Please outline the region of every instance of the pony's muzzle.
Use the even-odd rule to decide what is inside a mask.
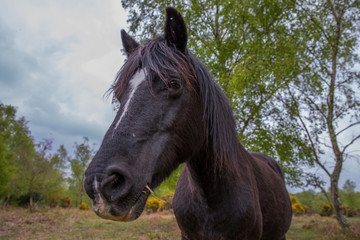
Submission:
[[[107,168],[106,173],[107,177],[104,178],[101,182],[98,190],[105,199],[107,202],[111,203],[119,201],[121,199],[125,198],[129,193],[130,192],[133,185],[131,174],[124,168],[117,166],[114,165]]]

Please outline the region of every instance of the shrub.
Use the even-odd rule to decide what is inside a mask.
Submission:
[[[347,217],[353,217],[357,215],[358,209],[357,209],[353,207],[346,206],[342,206],[342,210],[344,215]]]
[[[169,210],[172,209],[172,203],[174,195],[174,192],[169,192],[171,193],[164,194],[160,197],[164,200],[165,200],[163,209],[165,210]]]
[[[80,206],[79,207],[80,210],[89,210],[90,207],[84,202],[81,202]]]
[[[71,204],[72,201],[70,197],[64,197],[60,199],[60,206],[63,208],[68,208],[72,205]]]
[[[301,207],[301,204],[297,202],[297,203],[292,204],[293,215],[294,213],[297,216],[305,214],[305,209],[302,205]]]
[[[297,216],[305,214],[305,209],[298,201],[295,196],[290,195],[290,199],[292,204],[292,208],[293,214]]]
[[[332,215],[333,213],[333,209],[331,205],[329,204],[323,204],[323,205],[320,212],[320,216],[327,216],[327,217]]]
[[[290,194],[290,199],[292,204],[299,203],[295,196],[291,195]]]
[[[146,209],[151,212],[163,211],[161,210],[163,210],[165,205],[165,201],[157,199],[158,198],[150,197],[147,201],[146,205]]]

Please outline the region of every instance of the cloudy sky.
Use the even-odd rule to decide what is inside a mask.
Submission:
[[[74,1],[68,0],[56,1],[34,0],[1,0],[0,17],[0,102],[18,107],[18,116],[24,116],[29,122],[30,130],[37,141],[44,139],[52,139],[54,150],[62,143],[71,151],[75,141],[81,142],[83,136],[89,137],[91,141],[99,145],[106,130],[115,116],[111,104],[111,98],[107,99],[103,97],[114,79],[115,74],[122,65],[125,59],[121,52],[120,29],[126,29],[126,14],[121,6],[120,0],[97,1],[93,0],[80,0]]]
[[[0,11],[0,102],[4,104],[10,104],[18,108],[18,116],[24,116],[29,121],[28,125],[37,142],[47,138],[53,140],[53,150],[57,149],[60,144],[64,144],[71,153],[75,141],[81,142],[83,136],[89,137],[91,142],[99,146],[103,136],[115,115],[112,109],[111,98],[106,99],[104,95],[112,83],[117,72],[122,65],[125,58],[121,52],[120,29],[127,30],[126,15],[119,0],[100,1],[96,0],[66,0],[56,1],[34,0],[0,0],[1,4]],[[349,178],[357,183],[357,189],[360,190],[360,163],[350,158],[345,164],[341,179],[340,186]],[[358,153],[360,146],[359,141],[352,150]]]

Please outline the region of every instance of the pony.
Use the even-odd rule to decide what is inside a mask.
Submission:
[[[203,64],[191,54],[187,47],[188,36],[185,21],[175,8],[167,7],[165,19],[164,35],[139,44],[122,29],[121,34],[123,46],[128,58],[126,62],[117,74],[112,90],[120,105],[114,120],[104,136],[101,146],[89,165],[85,173],[84,187],[92,202],[92,207],[96,214],[102,218],[120,221],[131,221],[137,219],[143,211],[147,199],[151,192],[181,164],[186,163],[177,184],[173,201],[173,209],[183,239],[272,239],[284,239],[290,225],[292,216],[291,203],[285,186],[283,171],[276,161],[262,153],[249,153],[240,143],[237,136],[235,122],[230,104]]]

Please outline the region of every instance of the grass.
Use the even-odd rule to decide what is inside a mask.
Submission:
[[[132,239],[136,240],[159,239],[179,239],[180,232],[176,224],[175,218],[170,212],[159,213],[148,215],[144,214],[136,221],[125,223],[121,223],[102,219],[98,217],[91,211],[83,211],[76,209],[59,209],[61,208],[40,211],[35,213],[29,213],[27,210],[19,208],[8,208],[4,210],[0,210],[0,239],[93,239]]]
[[[76,209],[60,209],[60,208],[45,210],[41,210],[35,213],[29,213],[27,209],[9,207],[11,208],[0,209],[0,239],[102,239],[129,239],[144,240],[155,239],[159,240],[172,239],[180,239],[180,232],[177,226],[174,215],[170,212],[163,212],[148,215],[144,214],[136,221],[125,223],[121,223],[102,219],[98,217],[91,211],[83,211]],[[291,227],[287,235],[287,240],[303,240],[308,239],[333,240],[338,239],[345,240],[351,240],[360,239],[360,218],[351,218],[352,229],[346,232],[340,230],[334,218],[326,218],[315,216],[306,216],[294,217]]]

